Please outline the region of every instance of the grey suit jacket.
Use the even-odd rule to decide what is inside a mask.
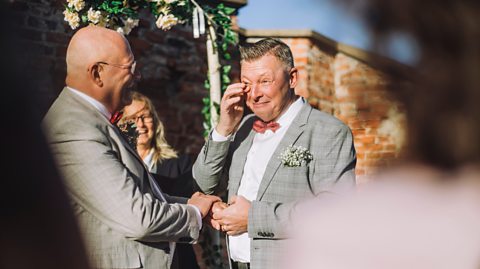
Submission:
[[[161,199],[161,192],[155,184],[143,162],[137,154],[127,143],[120,133],[97,109],[70,90],[64,89],[49,110],[43,121],[43,127],[54,157],[62,175],[79,223],[90,261],[94,268],[168,268],[169,241],[192,242],[198,238],[199,226],[195,209],[186,205],[186,199],[162,194],[168,203]]]
[[[249,212],[248,233],[251,240],[251,267],[255,269],[277,268],[277,262],[282,260],[281,251],[289,240],[281,240],[288,238],[289,216],[295,208],[295,204],[302,200],[317,196],[323,193],[331,191],[334,186],[355,186],[355,172],[356,156],[351,131],[346,125],[332,116],[314,109],[306,103],[290,126],[269,162],[259,188],[256,200],[252,201],[252,206]],[[204,146],[194,165],[194,176],[201,189],[207,193],[213,193],[228,187],[229,197],[237,193],[248,153],[255,135],[252,125],[256,117],[250,117],[245,119],[231,141],[217,142],[209,139]],[[283,166],[279,157],[289,145],[301,146],[309,150],[313,156],[313,160],[306,165],[298,167]]]

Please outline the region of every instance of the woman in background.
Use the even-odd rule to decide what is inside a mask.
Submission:
[[[194,192],[192,172],[191,168],[192,164],[190,158],[186,155],[180,155],[166,142],[164,127],[150,99],[144,95],[138,92],[132,92],[132,103],[124,108],[123,118],[120,120],[119,124],[126,122],[134,122],[138,133],[136,144],[136,150],[156,180],[162,190],[169,195],[185,197],[190,197]],[[192,245],[188,244],[177,244],[175,253],[173,263],[177,262],[179,268],[191,269],[199,268],[195,256]]]

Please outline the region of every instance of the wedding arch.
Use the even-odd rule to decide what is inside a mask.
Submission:
[[[192,25],[193,37],[197,38],[206,33],[207,60],[208,64],[208,74],[205,86],[210,92],[209,96],[203,99],[204,107],[201,111],[204,116],[204,135],[208,134],[211,128],[217,123],[219,115],[219,106],[222,94],[226,87],[230,82],[229,74],[231,69],[230,65],[220,65],[220,57],[226,61],[232,59],[227,48],[238,45],[238,37],[231,27],[232,22],[230,16],[236,10],[221,4],[214,6],[198,3],[194,0],[66,0],[64,13],[64,20],[74,29],[91,24],[112,29],[127,36],[139,23],[139,11],[147,10],[156,17],[156,26],[160,29],[166,31],[178,24],[185,24]]]

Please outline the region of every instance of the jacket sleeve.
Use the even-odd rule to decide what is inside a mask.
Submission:
[[[222,191],[226,189],[226,184],[220,184],[227,181],[228,173],[230,165],[229,156],[230,140],[219,142],[213,141],[211,136],[206,142],[198,156],[196,161],[193,166],[193,176],[197,184],[204,193],[211,194]]]
[[[134,175],[123,163],[119,152],[113,149],[124,145],[115,145],[115,141],[109,139],[105,131],[87,125],[83,125],[76,128],[58,128],[50,134],[50,144],[52,152],[63,175],[66,187],[74,201],[104,224],[129,239],[148,242],[169,241],[177,241],[194,242],[198,237],[200,227],[197,222],[195,209],[187,205],[176,203],[171,204],[159,200],[152,195],[148,185],[147,170],[141,175]]]

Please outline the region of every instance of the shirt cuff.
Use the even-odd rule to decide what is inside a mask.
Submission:
[[[194,208],[197,213],[196,216],[197,214],[197,221],[199,225],[199,229],[203,228],[202,227],[202,219],[201,212],[199,208],[193,205],[188,204],[188,206],[190,206]]]
[[[216,142],[223,142],[229,140],[232,135],[230,135],[226,136],[226,137],[218,133],[215,128],[214,128],[211,134],[212,140]]]

